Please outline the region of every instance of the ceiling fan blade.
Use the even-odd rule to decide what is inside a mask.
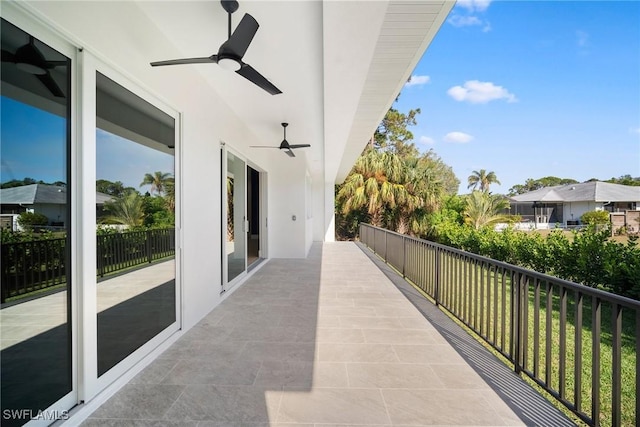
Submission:
[[[289,149],[285,151],[286,154],[291,157],[296,157],[292,150],[290,149]]]
[[[244,77],[272,95],[283,93],[280,90],[257,71],[249,65],[245,63],[243,63],[240,69],[236,73]]]
[[[250,146],[250,148],[278,148],[278,149],[281,147],[273,146]]]
[[[63,98],[66,97],[49,72],[45,73],[47,74],[37,75],[36,76],[54,96]]]
[[[288,146],[292,149],[299,148],[304,148],[312,146],[309,144],[291,144]]]
[[[12,53],[3,49],[1,51],[1,61],[4,62],[10,62],[15,63],[15,55]]]
[[[47,61],[46,64],[49,69],[61,66],[66,66],[68,65],[68,61]]]
[[[177,65],[190,64],[213,63],[217,63],[218,61],[217,55],[212,55],[209,57],[189,58],[170,60],[151,62],[151,66],[156,66]]]
[[[255,19],[250,14],[245,14],[231,36],[226,42],[222,44],[217,55],[222,56],[230,55],[239,59],[243,57],[258,29],[259,25]]]

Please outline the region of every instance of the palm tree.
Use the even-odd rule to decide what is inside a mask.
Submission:
[[[500,195],[492,195],[485,191],[474,191],[467,196],[465,209],[463,213],[465,222],[477,229],[503,222],[508,222],[510,219],[510,215],[499,213],[509,208],[509,200]]]
[[[175,179],[172,177],[167,179],[164,190],[165,194],[164,196],[165,198],[167,209],[172,212],[174,211],[175,207]]]
[[[130,190],[122,196],[111,201],[105,202],[104,208],[110,214],[103,219],[103,222],[127,225],[131,227],[139,226],[143,225],[145,215],[143,206],[144,202],[144,198],[135,190]]]
[[[474,170],[468,178],[468,189],[477,190],[475,189],[479,186],[480,191],[488,192],[490,185],[494,183],[501,184],[496,175],[494,171],[487,172],[484,168],[479,171]]]
[[[358,158],[351,172],[338,192],[337,200],[341,206],[342,213],[346,215],[365,207],[371,224],[377,226],[382,226],[385,214],[399,205],[416,205],[416,199],[410,194],[402,183],[405,171],[401,159],[396,155],[390,152],[379,152],[375,150],[369,150]]]
[[[162,195],[166,189],[168,180],[173,179],[173,175],[170,173],[164,173],[160,171],[157,171],[152,174],[148,173],[144,176],[142,183],[140,185],[141,187],[145,185],[151,185],[150,193],[152,193],[155,191],[158,195]]]

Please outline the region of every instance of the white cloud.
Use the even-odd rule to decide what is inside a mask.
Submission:
[[[475,16],[465,16],[454,14],[446,21],[455,27],[478,26],[483,24],[482,20]]]
[[[474,138],[473,136],[463,132],[459,132],[455,131],[457,132],[451,132],[445,135],[444,139],[446,142],[453,143],[467,143],[473,140]]]
[[[636,128],[629,128],[629,133],[633,134],[640,135],[640,127]]]
[[[405,86],[409,87],[410,86],[420,86],[426,84],[430,82],[430,76],[424,75],[412,75],[410,79],[406,84],[405,82]]]
[[[433,138],[425,136],[421,136],[419,139],[419,143],[423,145],[431,145],[435,144],[435,140]]]
[[[489,6],[493,0],[459,0],[456,2],[456,6],[466,9],[470,11],[477,11],[481,12],[486,10]]]
[[[576,33],[577,41],[577,45],[580,47],[584,47],[588,45],[588,37],[589,37],[588,33],[584,32],[585,31],[577,30]]]
[[[491,82],[481,82],[477,80],[472,80],[465,82],[463,86],[454,86],[447,91],[448,95],[457,101],[466,101],[473,104],[483,104],[494,100],[505,99],[508,103],[517,102],[516,96],[501,86],[498,86]]]

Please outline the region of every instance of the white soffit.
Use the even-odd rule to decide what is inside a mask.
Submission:
[[[327,181],[334,179],[336,183],[342,182],[348,174],[370,138],[408,79],[455,3],[450,0],[428,1],[397,1],[371,3],[386,6],[381,25],[376,25],[375,21],[367,24],[378,31],[374,48],[366,67],[367,71],[358,101],[354,113],[344,116],[345,108],[337,108],[330,103],[334,97],[339,99],[327,75],[327,37],[325,33],[325,129],[326,141],[325,164]],[[363,32],[367,31],[367,27],[360,27],[356,30]]]

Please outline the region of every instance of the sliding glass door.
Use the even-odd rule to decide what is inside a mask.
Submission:
[[[20,426],[34,420],[43,425],[68,416],[68,410],[82,401],[89,401],[123,375],[179,329],[180,319],[179,171],[175,153],[179,138],[179,114],[84,49],[80,52],[9,3],[3,6],[0,29],[2,48],[0,105],[1,119],[0,221],[1,243],[0,274],[0,425]],[[238,241],[239,253],[245,252]]]
[[[226,211],[226,234],[225,252],[226,269],[227,275],[225,285],[232,284],[235,279],[246,271],[247,265],[247,235],[248,223],[246,213],[246,162],[238,156],[227,150],[222,150],[226,157],[225,185],[226,187],[226,199],[225,203]]]
[[[32,35],[2,18],[1,23],[2,59],[0,107],[1,113],[1,162],[0,181],[1,269],[0,332],[1,424],[5,426],[21,426],[46,408],[49,419],[62,418],[75,399],[72,312],[72,230],[72,172],[71,168],[72,112],[72,53],[64,54]]]
[[[96,75],[96,181],[97,319],[97,373],[100,377],[176,321],[175,204],[175,169],[174,152],[176,136],[174,118],[98,71]]]

